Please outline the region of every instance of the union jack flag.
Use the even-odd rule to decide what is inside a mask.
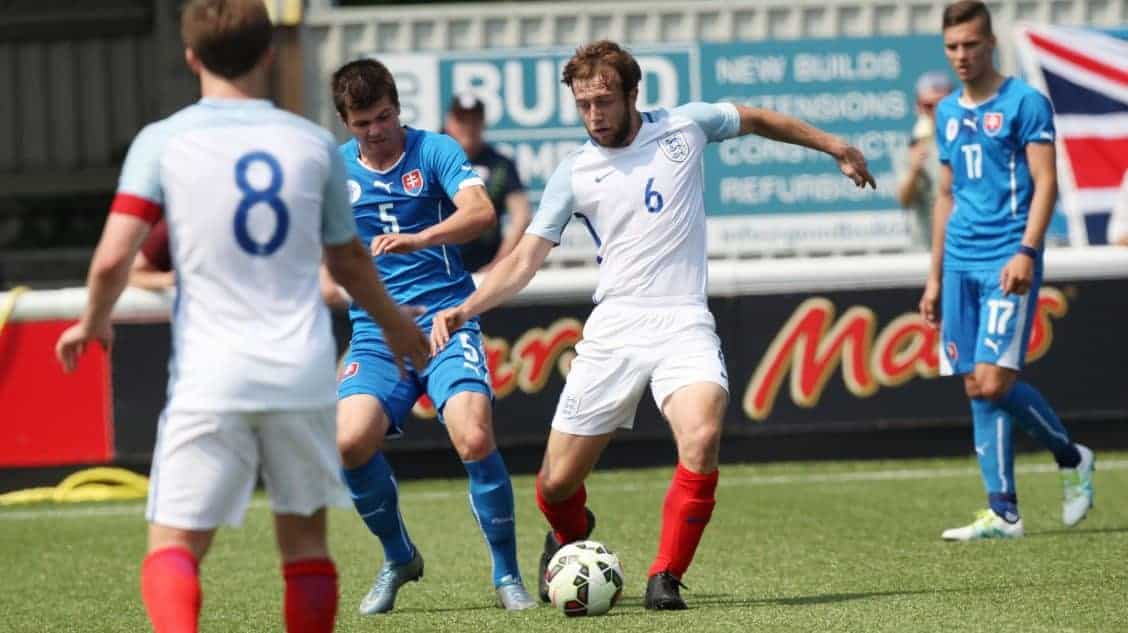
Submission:
[[[1104,31],[1074,27],[1026,25],[1016,28],[1016,41],[1019,60],[1027,80],[1048,96],[1055,109],[1061,202],[1069,222],[1070,242],[1074,244],[1099,244],[1107,242],[1105,227],[1118,190],[1128,168],[1128,31]]]

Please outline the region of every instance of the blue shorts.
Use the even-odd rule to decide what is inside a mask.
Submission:
[[[1042,279],[1042,268],[1040,264],[1035,267],[1034,277],[1030,288],[1025,295],[1005,295],[1000,287],[1000,270],[972,271],[944,271],[942,283],[941,310],[940,375],[971,374],[976,364],[983,363],[1019,370],[1023,368]]]
[[[344,360],[342,376],[338,384],[338,400],[360,394],[371,395],[379,400],[390,421],[388,436],[395,437],[403,433],[403,426],[416,401],[425,393],[433,401],[441,423],[444,404],[455,394],[466,391],[480,393],[493,398],[486,358],[480,332],[475,329],[464,328],[454,332],[447,346],[429,362],[422,372],[409,368],[405,377],[401,378],[391,353],[383,341],[366,341],[355,344],[350,348]]]

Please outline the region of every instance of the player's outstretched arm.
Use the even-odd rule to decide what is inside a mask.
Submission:
[[[449,340],[450,334],[471,318],[501,304],[515,295],[529,283],[555,244],[551,241],[534,234],[526,234],[510,254],[497,263],[474,292],[459,306],[441,311],[433,318],[431,334],[431,350],[432,354],[442,349]]]
[[[763,109],[740,106],[736,106],[740,116],[740,135],[754,134],[774,140],[808,147],[828,154],[836,160],[842,173],[849,178],[859,187],[864,188],[867,184],[876,189],[876,181],[869,171],[863,154],[857,149],[838,137],[825,132],[797,118]]]
[[[938,188],[932,215],[932,238],[930,268],[924,291],[918,307],[922,318],[933,327],[938,327],[940,315],[936,309],[940,296],[941,290],[944,246],[947,224],[953,208],[952,185],[952,172],[948,163],[941,163],[940,167]]]
[[[342,285],[356,303],[365,309],[384,331],[384,339],[392,351],[400,371],[404,372],[403,358],[410,359],[416,368],[427,366],[429,346],[427,340],[411,317],[422,309],[401,310],[388,294],[378,277],[364,246],[355,238],[341,244],[323,246],[325,264],[332,278]]]
[[[370,249],[373,256],[378,256],[388,253],[406,253],[443,244],[460,244],[473,240],[496,223],[496,215],[485,188],[480,185],[469,185],[459,190],[453,199],[456,209],[448,218],[418,233],[389,233],[378,236],[370,243]]]
[[[122,213],[110,213],[92,259],[87,278],[88,297],[86,307],[80,321],[63,332],[56,344],[56,356],[66,372],[73,371],[82,352],[88,342],[97,341],[107,349],[112,341],[111,313],[114,305],[126,286],[134,257],[149,231],[150,226],[147,221],[139,217]]]

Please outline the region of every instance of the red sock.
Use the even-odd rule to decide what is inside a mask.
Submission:
[[[680,580],[690,564],[715,505],[715,491],[718,480],[719,470],[706,474],[698,474],[687,469],[678,463],[664,503],[661,533],[658,554],[649,571],[651,576],[665,570]]]
[[[556,503],[549,503],[543,495],[541,479],[539,474],[536,481],[536,499],[538,507],[551,526],[558,542],[567,543],[585,538],[588,533],[587,516],[585,511],[586,497],[586,488],[582,484],[571,496],[564,500]]]
[[[284,611],[287,633],[330,633],[333,629],[338,603],[338,586],[336,569],[332,561],[327,558],[296,561],[283,565],[285,584],[285,600]]]
[[[202,600],[197,560],[187,548],[173,546],[150,552],[144,560],[141,573],[142,597],[155,633],[196,633]]]

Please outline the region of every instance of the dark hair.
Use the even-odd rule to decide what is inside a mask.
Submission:
[[[270,47],[274,28],[262,0],[191,0],[184,5],[181,15],[181,35],[185,46],[193,51],[196,56],[207,70],[228,79],[234,79],[245,75],[259,62]]]
[[[977,18],[983,18],[984,35],[993,35],[990,12],[985,4],[978,0],[961,0],[947,6],[944,10],[942,16],[942,30],[957,25],[973,21]]]
[[[398,91],[392,74],[385,65],[375,59],[365,58],[346,63],[334,72],[331,81],[331,89],[335,106],[341,117],[346,119],[348,109],[362,109],[370,107],[387,96],[394,106],[399,107]]]
[[[575,79],[586,80],[600,74],[600,68],[612,68],[618,76],[617,80],[625,96],[637,87],[641,79],[641,69],[635,58],[616,43],[608,40],[602,40],[578,48],[563,70],[562,82],[571,88]],[[614,85],[611,77],[605,77],[610,85]]]

